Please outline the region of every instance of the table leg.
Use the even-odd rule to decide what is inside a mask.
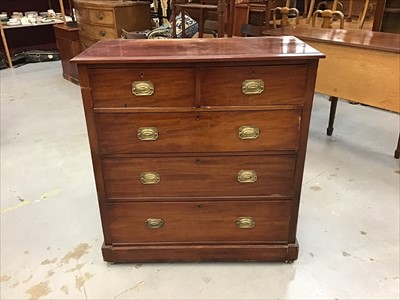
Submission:
[[[400,158],[400,133],[399,135],[398,143],[397,145],[397,149],[395,151],[394,156],[397,160],[398,159]]]
[[[329,100],[331,101],[330,113],[329,118],[329,122],[327,130],[327,135],[330,136],[332,135],[334,128],[333,128],[335,117],[338,100],[338,97],[330,96]]]

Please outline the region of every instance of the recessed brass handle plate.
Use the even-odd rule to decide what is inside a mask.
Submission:
[[[252,126],[241,126],[239,129],[239,138],[243,140],[250,139],[256,139],[259,137],[260,131],[258,127]]]
[[[255,225],[255,220],[251,217],[239,217],[236,221],[236,226],[241,229],[250,229],[254,227]]]
[[[242,84],[242,92],[247,95],[257,94],[261,94],[264,90],[264,81],[261,79],[254,79],[250,80],[244,80]]]
[[[164,224],[164,221],[162,219],[154,218],[147,218],[145,222],[146,226],[151,229],[155,229],[162,228]]]
[[[155,127],[140,127],[139,129],[138,127],[137,134],[138,138],[143,141],[153,141],[158,139],[158,129]]]
[[[237,178],[240,183],[253,183],[257,181],[257,175],[255,171],[253,170],[241,170],[238,174]]]
[[[132,85],[132,93],[136,96],[149,96],[153,95],[154,91],[154,86],[152,82],[148,81],[134,81]]]
[[[153,184],[158,184],[160,181],[160,176],[158,173],[154,172],[143,172],[140,177],[140,179],[141,183],[147,185]]]

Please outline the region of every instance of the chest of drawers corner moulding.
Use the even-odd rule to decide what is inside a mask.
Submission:
[[[99,42],[73,59],[78,67],[104,236],[103,257],[105,261],[115,262],[196,261],[294,261],[298,254],[296,233],[300,195],[309,125],[318,61],[324,55],[294,37],[265,37],[261,38],[245,38],[150,40],[112,40]]]

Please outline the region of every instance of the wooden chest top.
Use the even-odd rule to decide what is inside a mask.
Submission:
[[[74,58],[72,61],[81,64],[147,63],[188,62],[221,62],[270,60],[274,60],[278,58],[289,59],[309,59],[324,58],[323,54],[296,38],[291,36],[285,36],[281,37],[232,38],[206,39],[182,39],[160,40],[112,40],[102,41]]]

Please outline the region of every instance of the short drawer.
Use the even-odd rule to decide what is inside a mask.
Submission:
[[[92,91],[92,96],[95,107],[193,107],[195,96],[195,73],[193,68],[134,68],[130,69],[89,69],[89,73]]]
[[[286,66],[254,66],[232,67],[213,67],[203,68],[201,72],[201,104],[204,106],[254,106],[280,104],[288,104],[290,105],[303,104],[305,95],[305,88],[307,76],[307,65],[288,65]]]
[[[295,164],[295,155],[269,156],[234,156],[226,156],[162,157],[140,158],[103,158],[102,163],[103,175],[107,199],[111,201],[144,197],[158,198],[165,197],[209,197],[244,196],[293,197],[293,183]]]
[[[215,242],[234,242],[247,241],[263,243],[274,242],[287,242],[288,238],[291,201],[261,201],[241,202],[237,201],[209,202],[169,202],[151,203],[147,202],[139,203],[123,203],[107,204],[107,210],[113,244],[129,244],[153,242],[190,242],[194,243]]]
[[[93,25],[85,23],[80,23],[80,34],[86,37],[88,37],[92,39],[96,39],[100,40],[105,39],[113,39],[118,38],[117,35],[116,31],[113,27],[109,27]]]
[[[297,150],[300,128],[300,111],[290,110],[280,111],[255,111],[180,113],[162,113],[158,114],[148,113],[116,114],[99,114],[95,115],[98,139],[101,154],[148,153],[183,152],[215,152],[285,150]]]
[[[89,13],[88,16],[90,22],[102,25],[111,25],[115,24],[113,10],[103,10],[91,9],[87,12]]]

